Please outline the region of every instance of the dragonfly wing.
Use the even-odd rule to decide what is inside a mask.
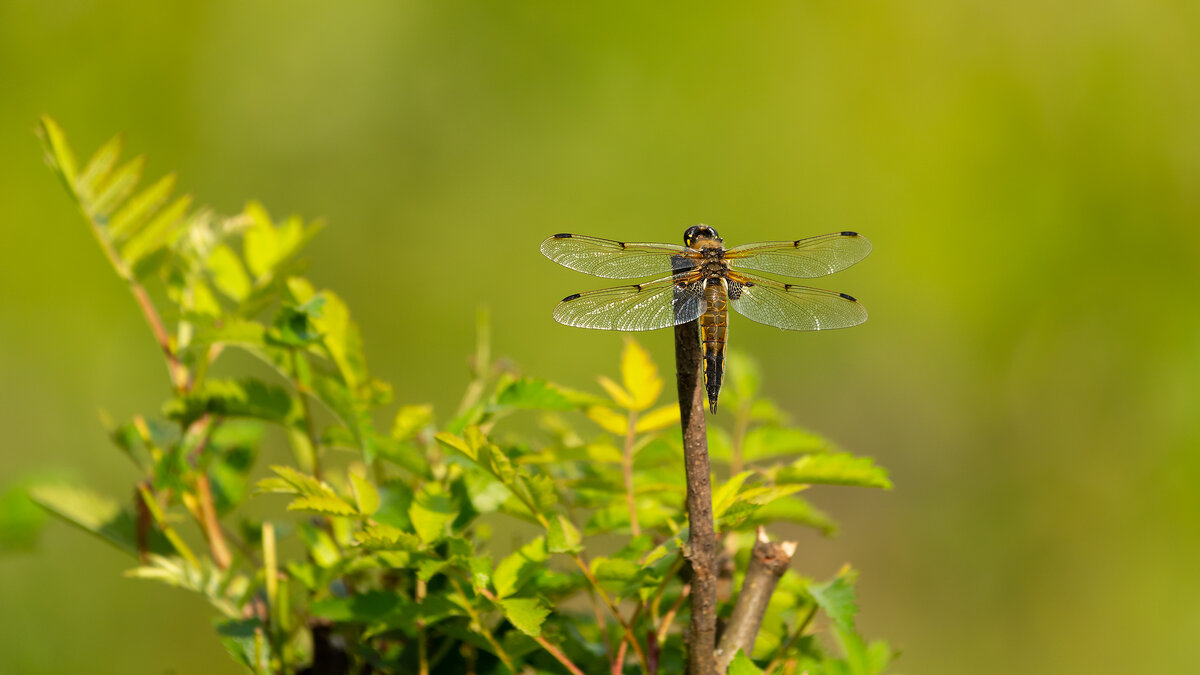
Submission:
[[[586,328],[628,331],[642,331],[668,327],[697,319],[703,313],[705,306],[702,279],[668,277],[641,284],[603,289],[571,295],[563,299],[554,309],[553,318],[564,325]]]
[[[725,252],[725,257],[734,269],[750,269],[801,278],[813,278],[835,273],[856,263],[868,255],[872,248],[871,243],[860,233],[846,231],[817,236],[793,241],[779,241],[752,243],[733,248]]]
[[[821,330],[850,327],[866,322],[868,312],[854,297],[842,293],[784,283],[754,275],[730,272],[728,276],[729,284],[729,301],[732,309],[753,321],[788,330]]]
[[[672,257],[684,256],[692,251],[686,247],[668,244],[621,242],[582,235],[566,234],[556,234],[544,240],[540,247],[541,252],[552,261],[574,270],[600,277],[628,279],[671,274],[675,268],[672,263]]]

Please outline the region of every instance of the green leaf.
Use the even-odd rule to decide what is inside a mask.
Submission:
[[[776,483],[792,483],[849,485],[890,489],[893,485],[888,478],[886,469],[874,465],[870,457],[856,457],[848,453],[807,455],[775,472],[774,479]]]
[[[655,402],[661,393],[664,381],[659,377],[657,368],[651,359],[649,353],[632,338],[626,338],[626,343],[621,362],[622,381],[625,389],[630,395],[632,410],[645,410]]]
[[[680,420],[679,408],[677,403],[671,403],[650,411],[638,418],[635,427],[635,432],[639,434],[658,431],[679,424]]]
[[[586,411],[586,416],[611,434],[623,436],[626,434],[628,426],[628,418],[607,407],[599,406],[588,407]]]
[[[738,653],[730,664],[728,671],[728,675],[762,675],[763,671],[755,665],[751,659],[747,656],[743,650],[739,649]]]
[[[371,516],[379,509],[380,503],[379,493],[371,482],[355,473],[350,473],[350,479],[351,487],[354,494],[359,513],[364,516]]]
[[[833,444],[819,435],[801,429],[773,426],[762,426],[751,431],[746,435],[743,447],[743,459],[748,462],[784,455],[804,453],[828,453],[835,450]]]
[[[618,407],[629,409],[634,408],[634,402],[630,393],[629,393],[619,385],[608,378],[600,375],[597,379],[598,383],[602,386]]]
[[[250,202],[243,211],[252,221],[243,236],[244,257],[251,273],[257,278],[261,278],[271,271],[278,258],[279,250],[277,233],[265,208],[259,202]]]
[[[267,478],[257,484],[257,493],[278,492],[300,495],[288,505],[288,510],[298,510],[309,511],[327,515],[355,515],[358,511],[338,496],[331,486],[312,477],[287,466],[272,466],[271,469],[280,477],[276,479]]]
[[[236,302],[241,302],[248,296],[252,288],[252,283],[236,253],[227,244],[221,243],[215,246],[209,255],[206,265],[214,285],[226,296]]]
[[[357,445],[363,453],[364,464],[370,465],[374,460],[376,453],[376,441],[377,435],[371,413],[363,401],[357,398],[343,383],[332,377],[314,376],[312,380],[313,387],[321,401],[325,403],[351,432]]]
[[[550,611],[541,601],[535,598],[510,598],[499,601],[505,615],[513,625],[525,634],[535,637],[541,635],[541,627]]]
[[[436,483],[426,483],[415,495],[409,510],[409,517],[420,539],[426,543],[435,543],[444,537],[450,524],[457,518],[459,509],[451,495]]]
[[[206,413],[221,417],[248,417],[285,425],[292,407],[292,398],[286,389],[249,378],[235,381],[209,378],[189,393],[168,402],[164,407],[164,415],[187,426]]]
[[[145,278],[146,271],[155,266],[145,260],[157,252],[165,253],[164,248],[177,225],[184,220],[192,204],[192,197],[185,195],[178,198],[152,218],[150,222],[133,235],[121,246],[120,253],[121,258],[134,269],[137,278]]]
[[[312,318],[317,330],[324,336],[324,343],[350,391],[357,392],[360,386],[367,381],[368,375],[361,334],[358,325],[351,320],[348,308],[336,294],[326,290],[321,292],[318,297],[324,298],[324,305],[319,316]]]
[[[109,174],[119,158],[123,147],[123,136],[118,134],[101,146],[92,156],[74,182],[73,188],[83,202],[92,202],[102,189],[102,183]]]
[[[410,602],[396,592],[373,590],[349,596],[331,597],[311,602],[310,611],[314,616],[336,622],[369,623],[380,620],[392,613],[405,607]]]
[[[712,495],[712,504],[714,518],[720,518],[730,506],[734,504],[745,482],[755,472],[749,471],[743,471],[722,484]]]
[[[114,238],[125,238],[137,231],[168,199],[175,186],[177,177],[175,173],[170,173],[130,199],[113,215],[108,228],[110,236]]]
[[[358,543],[366,548],[377,549],[398,550],[412,552],[416,552],[422,549],[421,540],[416,536],[391,525],[383,523],[373,523],[355,534],[355,538]]]
[[[29,497],[56,516],[103,539],[124,552],[134,555],[138,552],[136,528],[134,517],[117,502],[85,489],[62,484],[51,483],[36,485],[29,490]],[[157,531],[151,531],[147,551],[163,555],[169,554],[173,549]]]
[[[550,525],[547,536],[547,548],[550,553],[576,553],[582,550],[582,537],[578,529],[563,514],[559,514],[550,520]]]
[[[256,650],[255,639],[256,635],[265,635],[265,627],[259,619],[224,619],[216,621],[216,630],[221,642],[234,661],[256,672],[267,672],[269,668],[270,651],[268,643],[264,638],[260,638],[261,653],[259,663],[254,662]]]
[[[528,486],[536,507],[543,513],[549,512],[558,502],[558,498],[557,491],[554,479],[550,476],[545,474],[539,474],[530,478],[527,482]]]
[[[435,439],[444,446],[462,455],[472,461],[477,461],[478,455],[478,449],[474,447],[461,438],[453,434],[446,432],[440,432],[435,435]]]
[[[41,115],[39,133],[42,139],[47,155],[47,161],[63,179],[69,191],[74,195],[74,185],[76,181],[77,161],[66,140],[64,132],[54,120],[47,115]]]
[[[391,437],[396,440],[401,441],[413,438],[423,429],[433,423],[433,405],[409,405],[401,406],[396,415],[392,426]]]
[[[537,537],[502,560],[497,566],[492,576],[492,581],[498,597],[502,598],[510,596],[520,591],[525,584],[543,568],[548,555],[545,539],[541,537]]]
[[[291,511],[305,511],[323,515],[342,516],[356,515],[356,510],[340,498],[335,496],[321,495],[323,496],[305,496],[299,497],[288,504],[287,509]]]
[[[495,403],[496,408],[552,410],[572,410],[578,408],[585,401],[594,400],[594,397],[560,387],[542,379],[523,377],[498,386]]]
[[[635,561],[616,558],[598,557],[592,561],[591,568],[594,576],[601,581],[629,582],[637,578],[642,569]]]
[[[821,584],[813,584],[809,586],[809,592],[815,602],[838,628],[851,633],[855,630],[854,623],[854,617],[858,611],[853,583],[856,574],[848,569],[831,581]]]
[[[95,197],[87,206],[89,214],[97,218],[105,218],[131,195],[140,180],[145,163],[145,156],[137,156],[119,168],[103,183]]]

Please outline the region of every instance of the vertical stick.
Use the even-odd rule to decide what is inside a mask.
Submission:
[[[712,507],[710,467],[707,444],[701,350],[697,320],[675,326],[675,341],[678,397],[681,415],[686,476],[689,525],[689,560],[692,566],[691,618],[688,645],[688,671],[690,675],[712,675],[716,673],[715,660],[716,598],[715,537]]]

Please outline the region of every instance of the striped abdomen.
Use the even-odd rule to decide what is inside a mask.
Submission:
[[[715,413],[723,376],[723,363],[727,336],[728,318],[728,300],[724,279],[714,278],[707,281],[705,292],[706,309],[699,319],[705,367],[705,384],[711,412]]]

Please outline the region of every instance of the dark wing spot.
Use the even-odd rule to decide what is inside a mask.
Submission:
[[[574,235],[567,233],[559,233],[552,236],[556,239],[570,238]]]
[[[581,297],[581,293],[576,293],[563,298],[562,302],[566,302],[571,301],[580,297]]]
[[[839,293],[839,295],[843,298],[853,302],[857,302],[856,298],[847,294],[843,293]]]
[[[792,284],[784,284],[784,290],[787,291],[791,291],[789,290],[795,286]]]
[[[844,231],[840,233],[842,234],[840,235],[850,237],[855,237],[859,236],[857,232],[851,231]]]
[[[620,245],[622,249],[626,249],[627,247],[626,243],[624,242],[618,242]]]

